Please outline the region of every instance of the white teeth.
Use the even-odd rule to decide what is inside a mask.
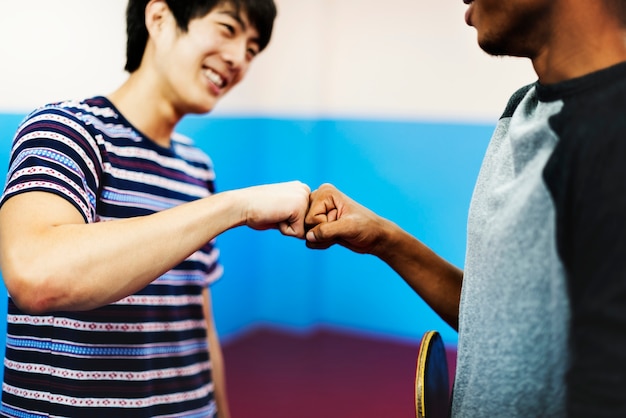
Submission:
[[[225,83],[225,82],[221,76],[210,69],[206,69],[204,72],[207,77],[208,77],[210,81],[219,87],[223,87]]]

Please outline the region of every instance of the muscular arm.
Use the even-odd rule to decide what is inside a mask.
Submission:
[[[331,185],[325,184],[312,193],[310,207],[305,222],[311,227],[306,236],[307,244],[310,248],[323,249],[337,243],[356,252],[371,254],[378,257],[393,269],[449,324],[456,329],[458,325],[458,313],[463,272],[440,257],[418,240],[392,222],[378,215],[354,201]]]
[[[239,225],[247,225],[256,229],[279,228],[283,234],[302,237],[304,233],[303,220],[308,202],[309,188],[298,181],[273,185],[259,186],[221,193],[148,216],[105,222],[86,224],[77,209],[61,197],[50,193],[33,191],[14,196],[7,200],[0,210],[0,261],[6,286],[15,303],[23,310],[33,313],[61,310],[88,310],[111,303],[136,292],[183,260],[207,242],[226,230]]]

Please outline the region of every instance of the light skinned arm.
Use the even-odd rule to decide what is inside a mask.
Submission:
[[[216,236],[233,227],[246,225],[254,229],[276,228],[286,235],[304,238],[303,222],[307,207],[310,189],[298,181],[259,186],[224,192],[147,216],[86,224],[78,210],[66,200],[52,193],[33,191],[13,196],[6,201],[0,210],[0,265],[7,290],[20,309],[35,314],[58,310],[90,310],[119,300],[138,291],[175,266]]]
[[[214,392],[217,405],[219,418],[230,418],[229,404],[228,401],[226,381],[223,357],[221,346],[215,326],[212,310],[211,295],[210,291],[207,287],[203,292],[203,299],[205,319],[207,324],[207,340],[212,369],[212,380],[214,384]]]
[[[463,272],[439,256],[414,237],[394,223],[378,215],[347,196],[332,185],[324,184],[311,194],[309,211],[305,219],[305,224],[310,227],[306,235],[307,247],[315,249],[325,249],[337,243],[357,253],[368,254],[376,256],[386,263],[404,279],[408,285],[424,299],[448,324],[457,330],[460,295]]]

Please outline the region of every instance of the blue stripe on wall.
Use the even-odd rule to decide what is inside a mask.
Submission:
[[[460,268],[464,260],[466,216],[474,182],[493,127],[484,125],[386,121],[293,119],[188,117],[181,124],[178,130],[192,137],[214,160],[219,191],[271,182],[299,179],[314,188],[325,182],[332,182],[353,198],[403,227]],[[322,251],[309,251],[301,240],[283,237],[276,231],[252,231],[245,227],[225,232],[218,240],[226,275],[213,288],[216,322],[222,338],[231,338],[258,325],[283,327],[294,331],[304,331],[316,326],[336,327],[347,331],[369,333],[389,338],[418,339],[427,329],[439,329],[446,343],[456,344],[456,333],[444,324],[392,270],[372,256],[354,254],[340,247]],[[12,136],[23,115],[0,114],[0,171],[6,172]],[[6,311],[6,301],[2,298],[2,312]]]
[[[399,224],[456,265],[463,266],[467,212],[475,179],[494,126],[484,125],[349,120],[231,119],[189,118],[182,123],[181,131],[195,138],[214,160],[218,176],[218,187],[222,190],[269,182],[300,179],[314,188],[324,182],[332,182],[356,200]],[[440,320],[394,272],[374,257],[354,254],[342,248],[334,248],[323,252],[307,250],[302,242],[282,237],[275,231],[257,232],[240,229],[225,233],[219,240],[226,271],[225,280],[215,286],[215,307],[219,330],[227,335],[261,323],[298,330],[317,325],[321,325],[397,338],[418,339],[427,329],[438,328],[447,343],[456,343],[456,333]]]

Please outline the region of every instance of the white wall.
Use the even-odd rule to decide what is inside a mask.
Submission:
[[[219,104],[216,114],[343,117],[495,121],[510,95],[520,85],[536,80],[528,60],[488,57],[476,46],[474,30],[465,26],[463,17],[466,6],[459,0],[430,1],[420,0],[276,0],[279,10],[273,39],[267,51],[261,54],[245,81]],[[48,101],[108,93],[126,78],[123,71],[125,42],[124,13],[126,0],[20,0],[5,4],[0,19],[0,112],[22,112]]]
[[[45,102],[109,92],[126,78],[123,71],[125,48],[125,0],[21,0],[12,2],[4,1],[0,18],[0,111],[26,111]]]

